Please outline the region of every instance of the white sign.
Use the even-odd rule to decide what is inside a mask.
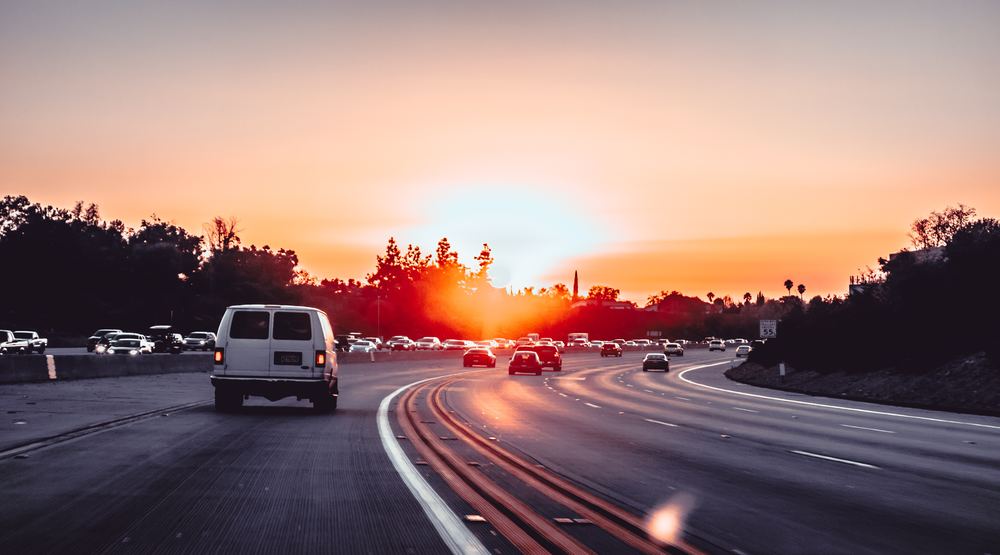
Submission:
[[[759,320],[759,334],[761,338],[776,338],[777,334],[777,320]]]

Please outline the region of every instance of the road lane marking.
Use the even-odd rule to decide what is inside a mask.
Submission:
[[[841,424],[841,426],[848,428],[884,433],[894,434],[897,432],[893,431],[880,429],[861,426],[857,426],[844,424]]]
[[[674,424],[657,420],[654,419],[644,418],[645,421],[652,423],[670,427],[679,427],[675,424]]]
[[[686,401],[690,401],[690,399],[685,397],[677,396],[675,396],[675,398],[681,400]]]
[[[732,407],[733,410],[737,410],[746,412],[755,413],[759,413],[759,411],[755,410],[747,409],[739,407]]]
[[[880,467],[865,463],[844,459],[798,450],[792,450],[791,453],[836,462],[871,469],[880,469]]]
[[[654,391],[647,389],[643,389],[644,392],[651,393],[655,393]]]
[[[382,399],[377,412],[377,425],[383,447],[394,467],[410,491],[423,508],[426,515],[452,554],[477,554],[486,555],[490,553],[479,540],[463,523],[426,481],[406,455],[392,431],[388,418],[388,408],[393,399],[407,389],[425,382],[448,376],[440,376],[420,380],[401,387]]]
[[[726,393],[793,404],[870,414],[950,424],[969,426],[989,429],[1000,430],[1000,425],[994,425],[937,418],[924,416],[912,415],[867,409],[840,406],[815,402],[797,400],[732,390],[700,383],[687,378],[685,374],[692,371],[725,364],[726,362],[716,363],[692,367],[679,373],[678,378],[687,383],[694,386]]]
[[[626,387],[635,387],[631,384],[626,384]]]
[[[587,402],[584,404],[593,408],[597,408],[599,409],[603,407],[598,406],[598,405]]]
[[[557,393],[561,396],[566,397],[568,397],[568,395],[564,393],[561,392]]]

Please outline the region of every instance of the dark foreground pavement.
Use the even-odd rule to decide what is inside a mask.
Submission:
[[[394,389],[421,378],[455,371],[453,360],[416,366],[404,363],[342,365],[340,406],[334,415],[315,415],[307,402],[251,400],[241,414],[218,414],[210,403],[87,436],[29,453],[28,457],[0,460],[0,551],[7,553],[179,552],[274,553],[278,552],[441,553],[446,548],[389,462],[377,435],[375,416],[379,401]],[[3,386],[0,396],[8,421],[4,423],[4,447],[83,425],[149,409],[211,399],[212,391],[205,373]],[[16,439],[6,431],[18,427]]]
[[[1000,419],[835,401],[749,387],[723,378],[730,356],[693,352],[674,360],[671,374],[640,372],[640,353],[627,353],[623,359],[602,359],[592,354],[568,356],[562,374],[508,377],[502,369],[471,374],[446,389],[444,402],[484,433],[636,513],[645,514],[683,493],[693,500],[686,529],[693,544],[709,552],[764,553],[994,553],[1000,549]],[[437,553],[448,550],[383,451],[376,422],[378,402],[398,387],[420,379],[462,371],[454,360],[342,365],[341,406],[334,415],[315,415],[307,402],[252,400],[241,414],[217,414],[210,404],[211,390],[206,374],[181,374],[0,386],[0,408],[7,418],[0,427],[0,451],[77,427],[170,406],[204,402],[191,408],[166,413],[0,460],[0,553],[183,552],[269,553],[278,552]],[[485,524],[468,525],[491,548],[503,548]],[[515,491],[522,486],[485,465],[482,470]],[[460,515],[463,508],[449,491],[441,495]],[[429,482],[440,490],[442,482],[429,475]],[[513,492],[532,500],[530,491]]]

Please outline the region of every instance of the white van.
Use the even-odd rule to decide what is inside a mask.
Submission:
[[[334,334],[327,315],[319,309],[307,307],[279,305],[239,305],[227,307],[218,330],[211,381],[215,389],[215,406],[217,410],[226,411],[240,408],[244,399],[252,395],[264,397],[272,401],[293,396],[300,400],[309,399],[317,411],[331,411],[336,408],[339,394]]]

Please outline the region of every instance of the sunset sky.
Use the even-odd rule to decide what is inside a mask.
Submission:
[[[78,199],[100,204],[104,216],[133,224],[153,212],[195,231],[215,215],[239,217],[244,242],[295,249],[305,269],[319,277],[364,278],[389,235],[431,251],[437,239],[448,235],[468,263],[486,241],[498,260],[492,279],[499,286],[570,284],[576,268],[583,286],[612,284],[636,302],[663,288],[697,295],[782,294],[785,277],[806,284],[810,294],[844,293],[849,274],[906,245],[911,220],[959,201],[1000,218],[1000,2],[396,2],[194,2],[3,2],[0,10],[0,194],[25,194],[35,201],[69,206]]]

